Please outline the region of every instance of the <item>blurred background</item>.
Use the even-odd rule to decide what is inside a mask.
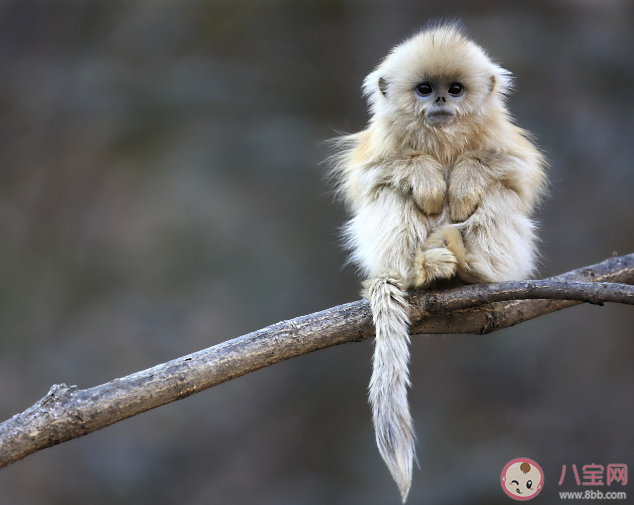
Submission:
[[[516,76],[516,91],[508,103],[519,124],[533,132],[551,161],[552,194],[541,210],[544,277],[634,251],[634,57],[634,3],[625,0],[504,2],[500,1],[302,1],[0,0],[0,421],[32,405],[55,383],[91,387],[274,323],[357,299],[359,281],[345,263],[337,233],[346,216],[324,178],[325,139],[364,128],[368,116],[359,90],[363,78],[392,46],[434,17],[461,16],[471,35]],[[370,341],[328,349],[271,367],[32,456],[0,471],[0,504],[61,504],[398,504],[398,492],[376,450],[366,400],[372,345]],[[416,470],[409,504],[509,504],[498,479],[506,462],[521,455],[535,460],[544,468],[546,485],[539,503],[558,503],[557,490],[577,490],[569,465],[633,463],[634,312],[628,307],[580,306],[486,336],[419,336],[413,341],[411,401],[418,435],[421,472]],[[570,470],[564,485],[557,487],[563,464]]]

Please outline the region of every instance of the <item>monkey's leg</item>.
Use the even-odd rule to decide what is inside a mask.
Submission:
[[[522,203],[517,193],[507,188],[502,184],[496,184],[489,190],[472,216],[459,226],[465,250],[464,262],[462,267],[458,269],[458,277],[465,282],[498,282],[528,278],[534,273],[536,260],[536,239],[534,222],[522,212]]]

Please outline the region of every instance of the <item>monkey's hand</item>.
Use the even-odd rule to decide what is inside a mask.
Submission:
[[[394,164],[393,182],[400,191],[407,195],[411,195],[418,208],[428,215],[435,215],[440,213],[444,204],[447,188],[441,165],[432,157],[422,154],[413,154]]]
[[[483,157],[472,154],[460,157],[452,169],[449,176],[448,199],[448,204],[451,220],[454,222],[462,222],[469,218],[476,210],[488,185],[488,172],[489,170]]]

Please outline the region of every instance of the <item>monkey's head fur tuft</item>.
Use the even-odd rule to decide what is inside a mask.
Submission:
[[[508,120],[504,99],[511,86],[511,74],[492,61],[481,47],[467,37],[460,23],[452,21],[432,24],[394,48],[372,73],[367,76],[364,82],[363,90],[368,99],[373,117],[372,122],[384,122],[402,127],[389,129],[407,132],[411,135],[432,134],[470,134],[487,122],[498,118]]]

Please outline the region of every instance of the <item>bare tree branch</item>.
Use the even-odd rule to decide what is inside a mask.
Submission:
[[[349,342],[365,340],[374,333],[368,301],[362,300],[279,323],[209,348],[89,389],[81,390],[74,386],[54,385],[46,396],[25,411],[0,424],[0,469],[37,451],[93,432],[127,418],[182,398],[267,366],[320,349]],[[599,304],[605,302],[634,303],[634,288],[625,284],[634,284],[634,253],[545,280],[473,285],[445,291],[424,291],[412,294],[410,311],[414,333],[488,333],[583,302]]]

